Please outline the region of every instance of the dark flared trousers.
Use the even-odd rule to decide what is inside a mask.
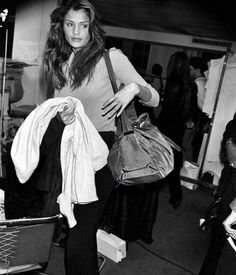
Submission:
[[[74,214],[77,221],[77,225],[69,230],[69,232],[66,247],[66,275],[95,275],[99,274],[98,267],[97,256],[97,252],[96,233],[100,225],[101,218],[103,213],[104,207],[114,187],[112,176],[107,166],[106,166],[95,174],[96,182],[97,193],[99,200],[91,203],[82,205],[77,203],[74,208]]]
[[[95,275],[99,274],[97,255],[97,250],[96,233],[100,225],[104,209],[110,195],[115,186],[113,178],[108,166],[107,166],[96,172],[95,176],[96,192],[97,190],[98,201],[86,204],[76,204],[74,208],[74,214],[77,221],[77,225],[69,230],[65,252],[65,257],[66,275]],[[99,132],[110,149],[113,142],[114,134],[110,132]]]

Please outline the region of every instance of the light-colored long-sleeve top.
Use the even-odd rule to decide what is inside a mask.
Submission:
[[[69,84],[69,80],[67,85],[60,90],[55,90],[54,96],[57,97],[72,96],[78,98],[82,102],[85,111],[87,115],[98,131],[115,131],[115,117],[109,119],[105,116],[102,116],[102,106],[106,100],[113,96],[113,92],[106,66],[104,57],[102,57],[97,64],[92,78],[88,83],[86,78],[78,89],[72,90]],[[130,83],[135,82],[141,85],[148,87],[150,91],[152,96],[150,101],[145,103],[145,105],[154,107],[158,105],[159,101],[159,96],[158,92],[141,77],[137,72],[127,57],[118,49],[112,48],[110,51],[110,57],[113,68],[115,75],[118,87],[119,87],[122,82],[125,86]],[[74,54],[72,53],[65,67],[65,73],[68,78],[68,68],[73,60]]]

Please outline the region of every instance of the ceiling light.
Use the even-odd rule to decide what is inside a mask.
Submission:
[[[1,17],[3,23],[6,19],[8,14],[8,9],[4,9],[3,12],[0,13],[0,17]]]

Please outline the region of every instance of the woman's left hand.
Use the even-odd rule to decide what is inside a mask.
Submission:
[[[223,224],[229,236],[230,236],[234,239],[236,239],[236,230],[232,228],[232,224],[233,226],[236,222],[236,212],[235,212],[232,210],[230,215],[224,220]]]
[[[130,83],[122,88],[122,89],[104,103],[102,107],[103,112],[102,115],[104,116],[108,116],[109,119],[115,115],[118,117],[118,115],[119,117],[126,107],[140,91],[139,85],[135,83]]]
[[[226,144],[226,148],[227,156],[228,161],[231,167],[236,168],[236,146],[233,142],[229,142],[231,143]]]

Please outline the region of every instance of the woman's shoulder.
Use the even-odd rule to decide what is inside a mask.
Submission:
[[[111,55],[118,54],[123,54],[122,50],[119,49],[115,47],[113,47],[109,49],[108,50]]]
[[[111,48],[108,50],[110,55],[111,60],[116,60],[114,61],[121,60],[127,59],[127,56],[122,52],[123,51],[114,47],[112,48]]]

